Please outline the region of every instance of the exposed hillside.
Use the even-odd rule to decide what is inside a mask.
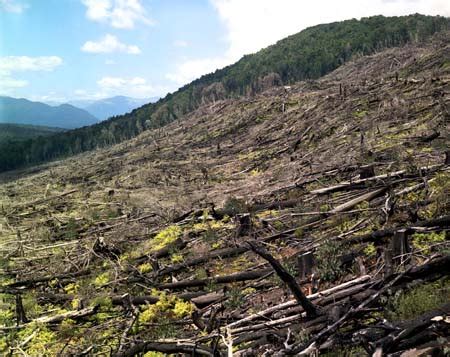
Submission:
[[[449,117],[450,49],[448,32],[423,44],[395,48],[351,61],[322,79],[296,83],[289,88],[275,87],[254,96],[223,100],[201,106],[184,118],[107,149],[103,149],[44,166],[0,176],[2,273],[0,303],[2,307],[0,345],[3,353],[134,356],[148,351],[221,356],[233,349],[235,356],[286,356],[306,350],[331,356],[383,354],[397,356],[404,351],[428,356],[448,346],[449,284]]]
[[[0,154],[0,171],[46,161],[117,143],[136,136],[147,128],[159,128],[181,117],[202,105],[227,98],[235,98],[245,94],[255,94],[273,86],[292,83],[299,80],[317,78],[333,70],[353,57],[373,53],[379,50],[411,42],[415,43],[426,40],[435,33],[449,28],[450,19],[442,17],[434,17],[419,15],[412,15],[403,17],[389,17],[377,16],[373,17],[315,26],[280,41],[276,44],[251,55],[245,56],[235,64],[196,80],[153,104],[146,105],[126,115],[115,117],[96,125],[62,134],[47,141],[37,141],[30,145],[18,145],[7,148],[0,147],[0,153],[8,149],[16,154],[5,156]]]
[[[19,124],[24,124],[72,129],[94,124],[99,120],[85,110],[77,108],[68,104],[64,104],[54,107],[48,105],[43,103],[30,101],[25,99],[19,99],[8,97],[0,97],[0,123]]]
[[[27,125],[13,124],[6,124],[0,123],[0,143],[9,141],[22,140],[33,138],[40,136],[46,136],[54,134],[60,132],[64,131],[64,129],[50,127],[40,126]]]

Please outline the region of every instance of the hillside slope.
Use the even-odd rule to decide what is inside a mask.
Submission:
[[[449,187],[450,177],[448,151],[450,55],[449,33],[444,33],[423,45],[410,45],[355,59],[323,78],[269,89],[257,95],[207,104],[163,128],[151,130],[118,145],[40,167],[0,175],[0,185],[2,272],[0,303],[2,307],[0,345],[3,354],[20,349],[31,355],[48,354],[132,356],[147,352],[198,354],[208,356],[225,355],[228,347],[238,356],[280,356],[298,353],[307,348],[331,355],[367,355],[381,347],[384,354],[396,354],[416,347],[426,354],[448,344],[448,327],[444,316],[449,314]],[[260,252],[262,246],[280,262],[318,309],[317,315],[304,313],[288,286],[283,283]],[[310,251],[313,260],[304,257]]]
[[[41,126],[25,125],[15,124],[6,124],[0,123],[0,143],[3,142],[17,140],[25,140],[36,137],[41,136],[45,136],[54,134],[60,132],[64,131],[64,129],[56,128]]]
[[[254,54],[245,56],[234,64],[210,74],[201,77],[155,103],[146,105],[126,115],[114,117],[99,124],[76,130],[53,137],[49,140],[37,140],[31,144],[0,147],[0,168],[3,171],[38,163],[118,143],[136,136],[146,129],[162,127],[203,105],[220,100],[259,93],[270,87],[293,83],[299,80],[318,78],[330,72],[353,57],[369,54],[387,48],[402,45],[409,42],[416,43],[428,40],[434,33],[450,29],[450,19],[438,16],[433,17],[416,14],[402,17],[389,17],[377,16],[315,26],[304,30]],[[9,150],[15,155],[1,155]]]
[[[4,96],[0,98],[0,123],[19,124],[23,124],[52,127],[58,127],[66,129],[72,129],[94,124],[99,120],[85,110],[77,108],[68,104],[64,104],[54,107],[48,105],[43,103],[30,101],[25,99],[18,99]]]

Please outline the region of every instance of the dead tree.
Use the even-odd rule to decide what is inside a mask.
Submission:
[[[274,270],[280,278],[289,288],[298,302],[303,308],[305,310],[308,317],[315,317],[319,315],[319,311],[315,305],[311,303],[302,291],[295,279],[269,252],[264,248],[254,241],[247,242],[251,250],[269,262]]]

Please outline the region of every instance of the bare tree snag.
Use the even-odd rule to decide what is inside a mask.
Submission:
[[[269,262],[274,270],[280,278],[289,288],[298,302],[304,309],[306,312],[308,317],[315,317],[319,315],[318,309],[309,300],[302,291],[298,285],[294,277],[264,248],[254,241],[250,241],[246,243],[250,246],[251,250]]]
[[[299,255],[297,258],[298,275],[300,279],[303,279],[311,275],[315,266],[315,260],[312,251]]]

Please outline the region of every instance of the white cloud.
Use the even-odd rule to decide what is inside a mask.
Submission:
[[[31,57],[25,56],[6,56],[4,57],[0,57],[0,92],[5,93],[9,93],[14,90],[28,85],[28,81],[20,79],[13,78],[12,75],[15,72],[38,71],[51,71],[63,62],[61,58],[56,56]]]
[[[166,74],[166,78],[174,82],[179,85],[185,84],[202,75],[207,73],[214,72],[216,69],[221,68],[228,64],[229,62],[227,58],[205,58],[199,59],[189,60],[185,61],[178,65],[175,72],[170,73]]]
[[[173,42],[173,46],[183,48],[185,48],[189,46],[189,43],[187,41],[181,40],[177,40]]]
[[[4,77],[0,76],[0,94],[8,94],[15,89],[24,87],[28,85],[28,81],[25,80],[15,79],[8,77]]]
[[[113,65],[117,63],[113,60],[111,59],[106,59],[105,62],[106,65]]]
[[[9,74],[13,72],[26,71],[51,71],[62,64],[63,60],[57,56],[43,56],[39,57],[19,56],[6,56],[4,57],[0,57],[0,74]]]
[[[147,83],[146,79],[139,77],[133,77],[129,78],[106,76],[97,81],[97,83],[100,89],[100,93],[95,94],[95,96],[101,96],[106,97],[112,95],[126,95],[143,98],[146,97],[155,96],[153,95],[164,93],[164,88],[160,87],[154,87]]]
[[[82,0],[82,2],[87,8],[86,15],[89,19],[97,22],[106,23],[116,28],[127,29],[134,28],[136,22],[140,22],[149,25],[155,24],[151,19],[147,17],[145,8],[141,4],[140,0]]]
[[[98,42],[90,41],[85,42],[81,49],[82,51],[92,53],[104,53],[121,52],[131,54],[140,54],[141,52],[138,46],[132,45],[127,45],[121,42],[114,36],[110,34],[107,34],[100,40]]]
[[[13,13],[20,14],[26,9],[30,6],[29,5],[13,0],[0,0],[0,10],[4,10],[4,11]]]
[[[85,96],[87,93],[87,91],[83,89],[76,89],[74,92],[75,95],[78,96]]]
[[[222,56],[216,57],[190,59],[179,63],[175,71],[166,75],[167,78],[179,84],[184,84],[197,77],[229,64],[233,63],[246,54],[253,53],[276,42],[281,39],[298,32],[310,26],[325,23],[382,14],[386,16],[405,15],[418,12],[424,14],[450,16],[450,1],[446,0],[348,0],[344,1],[328,0],[317,0],[313,1],[297,0],[210,0],[217,12],[226,29],[225,39],[227,43],[227,50]]]
[[[140,77],[136,77],[127,79],[128,78],[114,77],[103,77],[96,83],[101,87],[106,89],[113,88],[118,88],[123,87],[127,85],[144,85],[146,84],[146,80]]]

